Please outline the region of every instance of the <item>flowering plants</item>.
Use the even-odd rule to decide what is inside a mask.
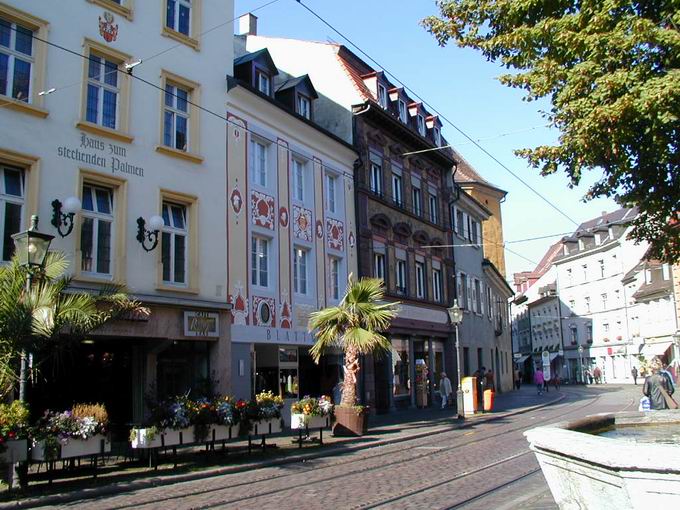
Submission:
[[[33,429],[32,435],[37,439],[44,439],[48,437],[55,437],[63,441],[74,439],[86,440],[98,434],[107,434],[108,415],[104,406],[100,404],[77,404],[72,409],[61,412],[46,410],[44,415],[40,418]]]
[[[262,419],[281,418],[281,410],[283,406],[283,399],[281,396],[275,395],[270,391],[265,391],[256,395],[255,401],[258,413],[258,419]]]
[[[240,421],[243,408],[246,406],[246,402],[242,400],[236,401],[231,397],[218,397],[213,402],[217,420],[217,424],[221,425],[232,426],[237,425]]]
[[[10,404],[0,404],[0,452],[6,450],[6,441],[21,439],[25,439],[28,434],[28,430],[29,410],[23,401],[14,401]]]
[[[333,405],[331,402],[330,397],[324,396],[317,398],[306,396],[299,401],[292,404],[291,408],[292,414],[302,414],[308,416],[328,416],[333,414]]]

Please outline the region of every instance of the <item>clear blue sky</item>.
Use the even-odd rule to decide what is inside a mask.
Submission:
[[[306,4],[417,93],[576,222],[581,222],[618,207],[612,200],[600,199],[585,203],[581,200],[589,185],[600,176],[594,172],[585,176],[579,188],[569,189],[567,175],[562,173],[543,178],[513,153],[514,149],[554,142],[557,132],[547,129],[539,110],[548,108],[548,103],[524,102],[521,91],[513,90],[501,85],[496,78],[504,70],[495,64],[487,62],[480,53],[451,46],[440,48],[433,37],[418,24],[421,19],[437,12],[434,0],[346,0],[342,1],[306,0]],[[509,192],[502,212],[505,242],[575,230],[575,225],[553,209],[445,122],[442,133],[484,178]],[[257,12],[258,34],[264,35],[339,42],[355,49],[293,0],[281,0]],[[508,243],[507,247],[523,256],[518,256],[506,250],[507,278],[514,272],[532,269],[550,245],[561,236],[539,241]],[[267,0],[235,0],[235,17],[264,4]]]

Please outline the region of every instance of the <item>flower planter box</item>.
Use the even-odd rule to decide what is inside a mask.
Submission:
[[[301,414],[291,414],[291,429],[295,430],[308,428],[311,429],[318,429],[330,427],[331,421],[331,416],[312,416]]]
[[[268,419],[255,421],[251,422],[249,431],[249,435],[253,436],[256,435],[262,435],[278,433],[282,431],[282,422],[281,418],[274,418]]]
[[[5,443],[6,450],[0,454],[0,463],[14,464],[13,463],[26,461],[28,457],[28,441],[24,438],[19,440],[10,440]]]
[[[136,431],[135,436],[131,443],[132,448],[136,449],[155,448],[175,446],[179,445],[190,444],[194,442],[194,431],[193,427],[176,430],[168,429],[158,430],[154,428],[141,428],[133,429]]]
[[[239,432],[239,425],[228,426],[226,425],[213,425],[208,435],[206,442],[217,441],[222,441],[234,439],[238,438]]]
[[[110,439],[106,436],[99,434],[87,439],[76,439],[58,440],[59,446],[56,458],[52,459],[46,458],[45,441],[37,441],[33,443],[31,450],[31,456],[32,460],[37,461],[56,460],[109,453],[111,450],[111,444]]]

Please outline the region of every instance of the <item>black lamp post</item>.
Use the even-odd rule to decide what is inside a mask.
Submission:
[[[46,258],[50,244],[54,236],[42,233],[37,231],[39,218],[36,214],[31,217],[31,225],[28,230],[12,235],[15,245],[15,254],[18,260],[19,264],[27,269],[26,294],[30,293],[32,282],[33,270],[44,268]],[[22,349],[20,363],[19,400],[25,401],[26,384],[27,374],[27,360],[25,350]]]
[[[457,413],[459,418],[464,418],[464,407],[462,385],[461,381],[460,350],[458,327],[463,319],[463,313],[457,302],[457,299],[454,299],[453,306],[447,309],[451,322],[455,328],[455,342],[457,362],[457,390],[456,394],[457,408]]]

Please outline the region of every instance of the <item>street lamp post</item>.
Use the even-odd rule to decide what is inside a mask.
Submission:
[[[31,218],[31,225],[28,230],[12,235],[15,246],[15,254],[18,260],[19,264],[27,270],[26,283],[26,295],[30,294],[34,269],[43,269],[50,244],[54,236],[38,232],[38,216],[34,214]],[[24,401],[26,396],[27,364],[26,350],[22,349],[20,357],[19,400]]]
[[[463,399],[463,395],[461,379],[460,350],[458,327],[463,319],[463,315],[462,311],[458,305],[457,299],[454,299],[453,306],[447,309],[452,324],[454,325],[455,333],[455,341],[457,364],[457,393],[456,391],[457,413],[459,418],[464,418]]]
[[[583,371],[582,364],[582,358],[583,350],[584,350],[582,345],[579,345],[578,350],[579,358],[579,364],[578,362],[579,370],[579,380],[585,384]]]

